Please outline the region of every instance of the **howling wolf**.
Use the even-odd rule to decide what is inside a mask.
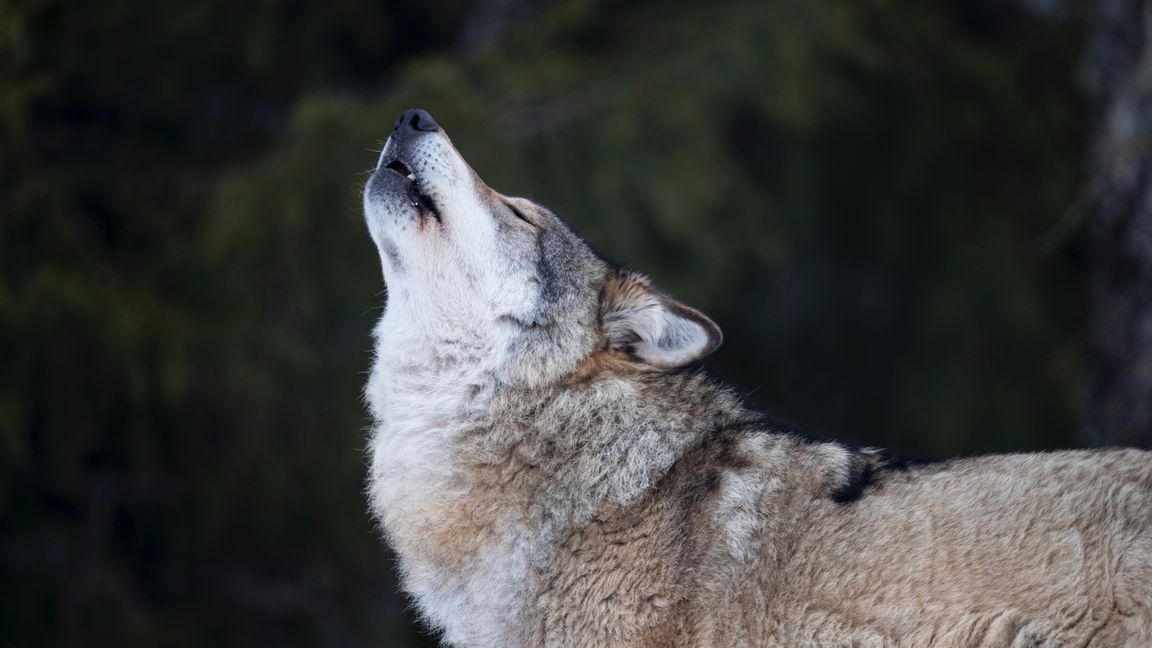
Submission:
[[[449,644],[463,646],[909,646],[1152,647],[1152,453],[1124,449],[993,456],[928,463],[904,463],[878,450],[815,441],[782,429],[693,365],[721,344],[721,331],[708,317],[655,288],[647,279],[601,258],[554,214],[529,200],[501,195],[482,182],[427,111],[401,113],[363,194],[367,224],[380,256],[388,291],[365,397],[372,413],[370,496],[373,511],[400,560],[404,585],[426,619]]]

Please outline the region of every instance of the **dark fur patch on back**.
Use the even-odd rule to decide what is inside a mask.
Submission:
[[[831,499],[838,504],[846,504],[860,499],[863,495],[866,488],[873,483],[876,476],[877,465],[864,453],[855,450],[852,457],[847,477],[831,492]]]
[[[833,501],[840,504],[847,504],[861,499],[869,487],[881,485],[885,474],[904,473],[912,470],[937,468],[941,469],[947,466],[949,460],[900,457],[885,449],[875,448],[858,449],[847,444],[841,444],[853,455],[848,477],[833,490],[830,496]]]

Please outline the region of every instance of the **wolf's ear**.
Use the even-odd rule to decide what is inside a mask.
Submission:
[[[602,319],[609,347],[630,357],[658,368],[673,368],[693,362],[712,352],[721,344],[722,335],[718,326],[704,314],[680,303],[652,288],[647,278],[637,274],[622,272],[610,277],[604,288],[602,299]]]

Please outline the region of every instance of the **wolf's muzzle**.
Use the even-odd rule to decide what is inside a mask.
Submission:
[[[427,171],[428,146],[423,144],[427,136],[435,136],[442,132],[438,124],[428,112],[422,109],[410,109],[401,113],[395,121],[392,132],[380,156],[375,171],[367,183],[366,190],[368,198],[381,198],[385,196],[399,197],[405,200],[422,215],[430,215],[440,222],[441,214],[428,189],[428,178],[421,176],[421,170]]]

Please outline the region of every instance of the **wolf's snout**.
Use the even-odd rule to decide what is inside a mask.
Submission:
[[[393,131],[394,135],[404,135],[416,132],[434,132],[439,130],[439,126],[432,116],[426,110],[420,109],[410,109],[401,113],[395,122]]]

